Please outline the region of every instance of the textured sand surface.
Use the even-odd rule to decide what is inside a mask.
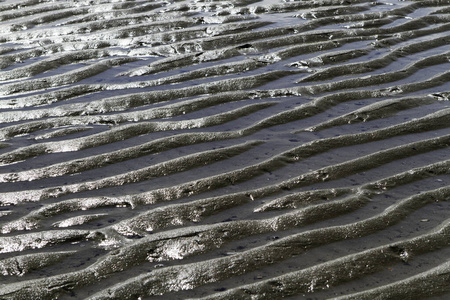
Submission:
[[[384,1],[347,0],[115,1],[85,1],[7,0],[0,3],[0,299],[378,299],[448,299],[450,295],[450,90],[450,0]]]

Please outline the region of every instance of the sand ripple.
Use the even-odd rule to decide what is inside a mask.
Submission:
[[[449,276],[450,206],[450,107],[450,2],[445,0],[385,1],[346,0],[290,1],[265,0],[197,1],[8,1],[0,2],[0,299],[257,299],[418,299],[450,296]]]

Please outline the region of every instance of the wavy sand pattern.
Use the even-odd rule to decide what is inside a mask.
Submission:
[[[450,119],[450,0],[385,1],[343,0],[118,1],[98,0],[85,1],[7,0],[0,3],[0,290],[0,299],[386,299],[450,298]]]

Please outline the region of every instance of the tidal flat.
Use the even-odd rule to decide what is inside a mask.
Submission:
[[[450,298],[450,53],[450,0],[291,0],[201,0],[147,1],[81,0],[77,1],[5,0],[0,5],[0,299],[294,299],[446,299]]]

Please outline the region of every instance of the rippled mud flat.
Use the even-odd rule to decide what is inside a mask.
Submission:
[[[407,1],[360,1],[354,0],[284,1],[41,1],[0,1],[0,299],[9,299],[359,299],[444,299],[450,296],[450,204],[450,106],[450,2],[445,0]]]

